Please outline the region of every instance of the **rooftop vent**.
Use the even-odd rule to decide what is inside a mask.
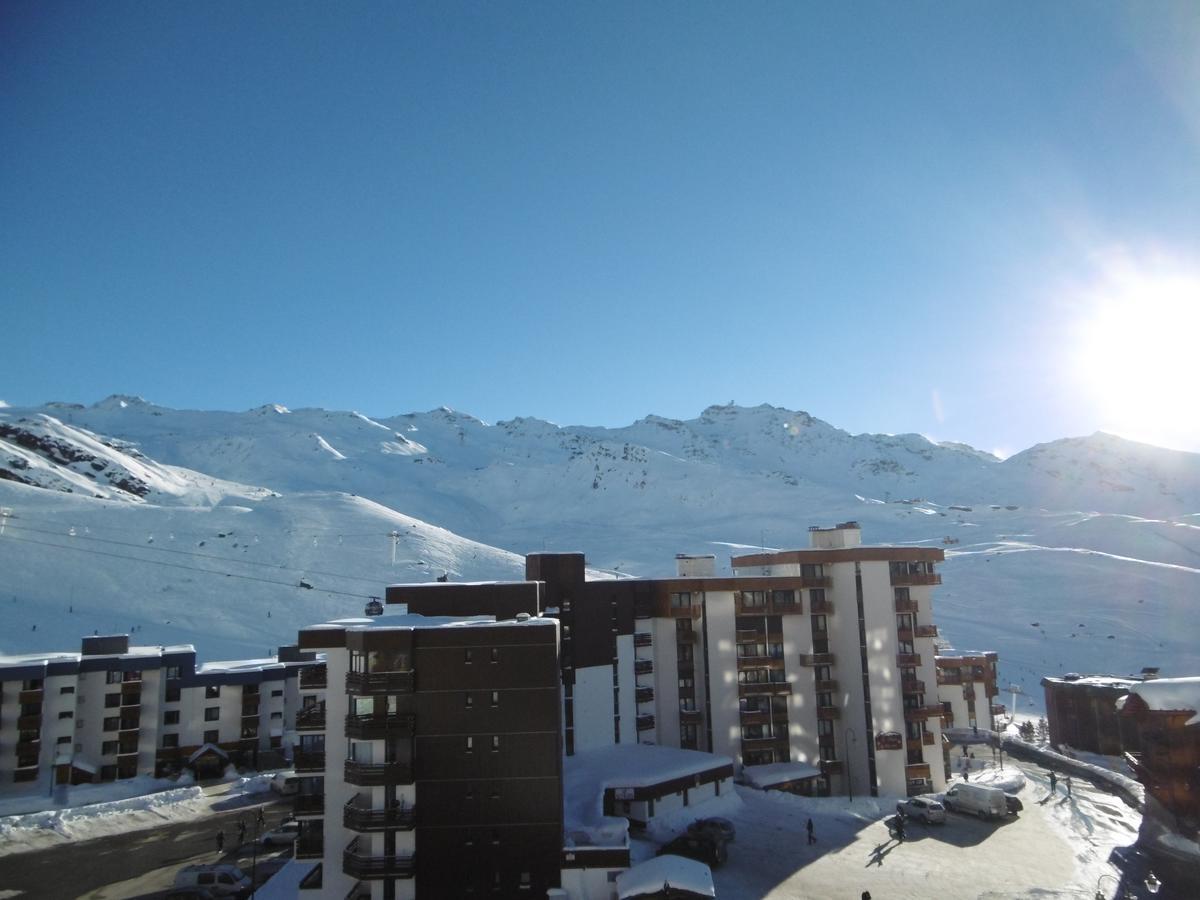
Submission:
[[[382,616],[384,609],[383,605],[378,597],[371,597],[365,606],[364,615],[369,616]]]

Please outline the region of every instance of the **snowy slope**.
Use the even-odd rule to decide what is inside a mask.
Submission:
[[[376,587],[357,581],[350,593],[378,593],[384,583],[452,571],[457,579],[519,575],[519,559],[500,551],[581,549],[596,566],[645,575],[670,573],[675,552],[716,552],[722,567],[737,547],[804,547],[807,525],[858,518],[868,541],[946,546],[949,554],[936,615],[943,632],[958,646],[999,649],[1006,676],[1033,689],[1044,671],[1133,671],[1153,663],[1173,675],[1200,671],[1200,654],[1185,625],[1200,578],[1200,455],[1168,451],[1101,434],[1040,445],[1004,461],[961,444],[935,444],[918,435],[851,435],[805,413],[772,407],[713,406],[687,422],[650,416],[623,428],[563,427],[524,417],[492,425],[446,408],[378,420],[353,412],[266,406],[243,413],[169,410],[132,397],[114,397],[90,407],[66,404],[0,411],[0,426],[46,429],[58,438],[98,444],[113,471],[132,471],[153,490],[132,503],[107,481],[89,521],[137,544],[172,528],[210,535],[250,523],[272,552],[239,546],[240,553],[284,564],[297,582],[307,567],[380,579]],[[89,506],[78,494],[98,480],[42,455],[47,472],[32,483],[75,490],[74,496],[0,482],[0,503],[24,514],[32,503],[62,531]],[[246,582],[227,615],[194,623],[229,640],[260,618],[262,604],[282,605],[283,587]],[[442,545],[407,555],[427,565],[390,566],[394,522],[440,525]],[[74,569],[38,571],[25,559],[20,595],[44,598],[57,578],[74,578]],[[314,604],[316,590],[298,589],[297,615],[325,616],[338,594]],[[0,445],[0,469],[22,478],[31,471],[4,464],[20,450]],[[16,629],[5,650],[47,646]],[[344,535],[361,533],[371,547],[365,564]],[[180,519],[207,523],[184,530]],[[137,580],[120,584],[137,594]]]

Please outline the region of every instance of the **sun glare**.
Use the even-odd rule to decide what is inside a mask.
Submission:
[[[1125,269],[1108,277],[1103,287],[1093,292],[1078,325],[1077,345],[1071,367],[1102,419],[1101,427],[1130,438],[1186,449],[1200,449],[1200,401],[1197,397],[1200,341],[1200,277],[1174,275],[1160,276]]]

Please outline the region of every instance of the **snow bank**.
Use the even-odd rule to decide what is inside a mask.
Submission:
[[[632,867],[617,876],[617,895],[622,900],[661,892],[668,886],[686,890],[702,896],[716,897],[710,867],[700,862],[673,855],[666,855],[651,859]]]

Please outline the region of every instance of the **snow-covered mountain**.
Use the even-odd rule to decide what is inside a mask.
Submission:
[[[1165,450],[1102,434],[1039,445],[1003,461],[962,444],[936,444],[918,435],[851,435],[805,413],[773,407],[714,406],[687,422],[650,416],[624,428],[564,427],[525,417],[492,425],[446,408],[377,420],[355,412],[265,406],[243,413],[170,410],[133,397],[112,397],[92,406],[61,404],[0,410],[0,505],[12,510],[0,547],[7,606],[0,650],[71,646],[82,632],[139,626],[148,641],[192,639],[206,657],[257,652],[293,637],[297,624],[353,611],[390,581],[425,580],[446,571],[455,580],[517,576],[526,550],[582,549],[593,566],[646,576],[671,572],[675,552],[716,552],[726,566],[732,547],[805,547],[807,526],[854,518],[863,523],[866,541],[946,546],[948,557],[936,614],[943,631],[958,646],[998,648],[1008,677],[1033,690],[1041,673],[1069,670],[1128,671],[1155,664],[1176,675],[1200,670],[1189,612],[1200,581],[1200,455]]]

